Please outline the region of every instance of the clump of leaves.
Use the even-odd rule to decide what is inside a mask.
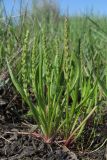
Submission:
[[[63,36],[64,41],[60,42],[57,35],[54,41],[54,45],[49,45],[49,39],[47,40],[46,26],[42,28],[41,34],[39,35],[36,33],[34,40],[34,42],[31,53],[29,53],[27,46],[29,39],[29,31],[27,31],[23,44],[21,59],[21,63],[22,67],[21,72],[22,77],[21,82],[15,77],[7,59],[7,63],[12,82],[22,97],[22,98],[30,108],[30,111],[37,123],[40,129],[41,133],[41,137],[47,142],[52,142],[53,138],[59,133],[62,132],[64,138],[64,142],[67,147],[71,142],[72,142],[82,135],[83,130],[86,123],[89,117],[93,114],[97,107],[96,98],[97,93],[95,95],[97,84],[97,80],[94,79],[90,73],[89,77],[83,75],[82,69],[82,65],[80,59],[80,50],[78,47],[78,53],[70,48],[69,34],[69,23],[66,17],[65,19],[64,28],[64,38]],[[60,43],[64,43],[63,53],[60,52]],[[50,60],[50,50],[54,50],[55,53]],[[31,96],[29,89],[35,97],[35,101],[32,101]],[[48,48],[51,46],[53,48]]]

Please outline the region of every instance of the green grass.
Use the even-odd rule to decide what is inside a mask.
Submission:
[[[97,135],[95,126],[99,125],[100,119],[99,114],[103,108],[103,104],[107,99],[107,55],[106,53],[107,49],[107,42],[106,33],[107,21],[106,17],[83,16],[79,17],[63,17],[59,16],[55,24],[54,22],[54,17],[44,17],[40,19],[33,15],[29,16],[25,15],[20,18],[16,25],[11,18],[8,17],[7,24],[0,22],[1,29],[0,32],[2,38],[0,38],[0,70],[2,75],[2,70],[8,66],[8,70],[10,74],[11,80],[24,101],[27,105],[29,109],[29,113],[37,123],[40,130],[40,134],[46,142],[52,142],[55,136],[60,135],[63,137],[64,143],[67,146],[78,139],[83,139],[84,131],[88,121],[92,116],[94,120],[92,131],[90,134],[92,140]],[[32,94],[36,98],[32,102]]]

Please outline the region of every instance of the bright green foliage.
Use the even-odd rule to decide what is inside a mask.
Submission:
[[[60,16],[57,9],[56,16],[54,14],[54,7],[51,13],[51,8],[44,8],[43,12],[40,10],[35,10],[39,13],[32,13],[31,17],[27,11],[18,19],[16,24],[10,16],[6,22],[7,23],[0,21],[0,87],[3,79],[1,75],[3,70],[7,67],[5,64],[7,57],[7,64],[11,79],[14,85],[21,96],[23,101],[29,106],[29,112],[34,118],[38,126],[43,137],[48,141],[59,133],[66,141],[66,145],[80,137],[82,139],[87,122],[93,114],[94,125],[91,133],[89,139],[92,139],[96,134],[96,130],[94,126],[98,125],[100,121],[99,114],[103,109],[102,104],[107,101],[107,35],[106,31],[107,25],[107,19],[104,17],[85,16],[75,17],[68,17]],[[50,14],[44,14],[47,10],[48,9]],[[43,7],[48,7],[47,5]]]
[[[13,83],[18,91],[21,95],[23,100],[26,102],[30,109],[30,111],[37,123],[44,137],[48,141],[53,137],[61,132],[65,139],[67,140],[65,144],[67,145],[82,135],[85,126],[87,121],[94,112],[97,111],[99,100],[99,89],[98,84],[100,84],[100,80],[95,73],[93,61],[93,58],[88,57],[87,53],[84,53],[84,39],[80,39],[81,41],[77,40],[78,44],[74,51],[70,46],[70,40],[69,36],[70,30],[70,25],[66,17],[64,21],[63,39],[56,35],[54,41],[51,40],[51,36],[47,37],[48,33],[47,34],[46,22],[44,21],[42,30],[38,35],[36,31],[33,44],[33,46],[30,53],[28,49],[29,37],[29,31],[27,30],[25,37],[23,41],[23,46],[21,58],[21,72],[22,78],[20,82],[16,79],[12,71],[8,61],[7,62],[10,75]],[[32,95],[35,96],[35,100],[32,101]],[[61,44],[64,44],[64,48],[60,48]],[[54,52],[54,55],[51,54]],[[90,58],[88,62],[88,58]]]

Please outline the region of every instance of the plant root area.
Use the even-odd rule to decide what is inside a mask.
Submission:
[[[106,160],[106,144],[98,150],[95,152],[91,153],[78,151],[75,147],[67,148],[55,142],[51,144],[47,144],[42,140],[32,136],[29,134],[18,134],[19,132],[28,133],[32,124],[32,127],[34,123],[32,119],[33,118],[26,118],[25,114],[27,113],[27,109],[25,105],[24,107],[22,100],[21,102],[20,96],[12,96],[16,94],[13,94],[9,89],[7,93],[2,93],[0,105],[0,160]],[[106,129],[107,127],[107,118],[106,120]]]

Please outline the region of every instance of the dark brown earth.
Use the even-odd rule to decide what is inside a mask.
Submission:
[[[67,149],[67,148],[63,146],[59,146],[57,143],[49,144],[44,143],[41,139],[38,139],[31,136],[30,135],[18,134],[18,132],[29,132],[31,128],[30,129],[31,124],[33,125],[34,123],[32,119],[33,118],[26,118],[26,117],[27,109],[23,104],[20,97],[14,93],[7,87],[4,89],[0,90],[0,141],[0,160],[77,160],[76,156],[77,156],[79,160],[107,160],[104,158],[105,152],[105,145],[98,150],[98,151],[91,153],[88,152],[90,151],[79,151],[74,144],[74,147],[69,147],[72,149]],[[107,128],[107,121],[105,121],[105,128]],[[100,139],[102,138],[101,136]]]

